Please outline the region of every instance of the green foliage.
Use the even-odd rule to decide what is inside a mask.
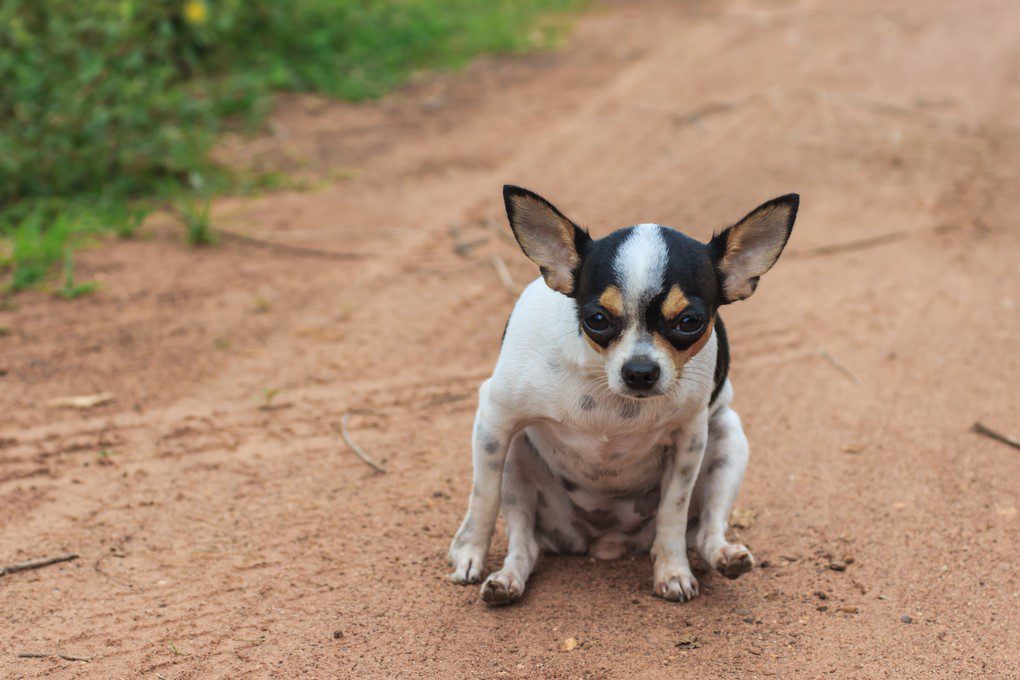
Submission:
[[[196,246],[212,245],[215,241],[215,235],[211,225],[210,215],[211,211],[211,205],[209,199],[185,199],[180,204],[180,211],[186,231],[186,238],[189,244]]]
[[[64,259],[64,269],[63,267],[64,280],[62,286],[54,292],[55,294],[66,299],[73,299],[94,292],[99,285],[95,282],[90,282],[76,283],[74,279],[74,265],[73,252],[69,249],[65,252]]]
[[[549,40],[551,26],[533,29],[539,16],[577,6],[584,0],[152,0],[3,0],[0,4],[0,235],[12,243],[10,288],[22,288],[40,280],[58,263],[73,234],[105,228],[130,237],[144,216],[138,200],[166,200],[198,189],[203,192],[274,185],[279,179],[236,178],[209,163],[208,150],[225,127],[256,126],[268,110],[275,90],[311,90],[351,100],[380,96],[423,68],[455,68],[480,51],[515,51]]]

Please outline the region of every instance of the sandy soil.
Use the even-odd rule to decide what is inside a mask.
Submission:
[[[284,103],[264,139],[228,142],[223,153],[260,167],[283,167],[318,180],[313,189],[217,202],[216,224],[240,233],[345,256],[330,257],[271,250],[232,240],[199,252],[182,245],[178,229],[155,217],[143,238],[85,252],[79,274],[104,282],[101,292],[71,304],[31,292],[0,313],[0,452],[0,563],[74,551],[78,561],[0,577],[0,677],[757,677],[1020,677],[1020,580],[1017,567],[1020,452],[969,431],[974,421],[1018,433],[1020,205],[1020,4],[1013,2],[734,2],[620,3],[591,11],[559,53],[478,62],[462,74],[423,81],[379,103],[350,107],[297,96]],[[491,367],[511,300],[488,260],[499,254],[520,283],[536,273],[506,236],[499,191],[506,180],[534,187],[600,234],[627,223],[658,220],[704,237],[770,196],[798,190],[803,205],[790,247],[752,299],[727,310],[737,399],[753,448],[739,506],[757,515],[751,527],[732,530],[761,558],[763,567],[733,583],[705,574],[702,597],[682,606],[652,598],[648,558],[600,564],[581,558],[545,558],[520,605],[492,611],[469,589],[444,582],[446,547],[465,506],[471,470],[467,443],[476,386]],[[389,469],[376,475],[339,442],[337,422],[349,410],[353,437]],[[54,397],[112,391],[115,402],[83,411],[47,408]],[[23,652],[62,652],[91,662],[18,658]],[[501,559],[506,540],[498,534],[491,560]]]

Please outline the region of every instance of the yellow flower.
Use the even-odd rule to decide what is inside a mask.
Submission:
[[[184,4],[183,14],[188,23],[195,25],[200,25],[205,23],[208,15],[208,11],[206,3],[201,0],[189,0]]]

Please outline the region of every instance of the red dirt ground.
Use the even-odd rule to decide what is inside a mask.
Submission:
[[[1017,567],[1020,452],[969,431],[975,419],[1006,432],[1020,430],[1017,397],[1020,282],[1020,4],[1012,2],[629,2],[602,6],[581,18],[562,51],[478,62],[459,75],[428,79],[378,103],[350,106],[296,96],[283,103],[264,139],[227,142],[223,154],[258,167],[282,167],[317,180],[313,189],[216,202],[217,226],[264,239],[353,256],[344,260],[268,249],[231,239],[203,251],[182,245],[179,228],[155,217],[137,239],[84,252],[78,273],[102,281],[101,292],[70,304],[39,293],[20,294],[0,316],[0,409],[0,563],[75,551],[78,561],[0,577],[0,677],[852,677],[1020,677],[1020,581]],[[511,302],[488,260],[498,253],[520,283],[536,274],[508,237],[499,197],[504,181],[532,186],[599,233],[647,220],[679,226],[702,238],[774,194],[801,192],[802,210],[789,248],[752,299],[728,309],[736,400],[751,439],[752,457],[738,505],[757,514],[752,527],[733,530],[765,564],[734,583],[704,575],[702,596],[683,606],[652,598],[648,558],[599,563],[579,558],[544,558],[521,604],[495,611],[444,579],[446,547],[466,505],[471,463],[467,444],[476,388],[493,364]],[[376,475],[339,442],[337,422],[349,410],[352,436],[389,469]],[[54,397],[114,392],[114,403],[80,411],[48,408]],[[23,652],[63,652],[91,662],[19,658]],[[843,573],[828,569],[831,558],[853,560]],[[490,564],[502,557],[506,540],[498,533]],[[566,637],[581,642],[572,652],[558,651]],[[700,647],[677,647],[689,635]]]

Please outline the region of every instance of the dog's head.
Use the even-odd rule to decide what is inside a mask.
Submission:
[[[789,238],[797,212],[799,197],[794,193],[766,202],[704,244],[675,230],[655,224],[644,224],[622,229],[596,240],[542,197],[525,189],[508,185],[504,187],[504,199],[512,231],[525,254],[538,265],[547,286],[576,300],[579,331],[594,350],[604,356],[608,386],[620,395],[640,398],[664,394],[672,388],[686,363],[701,350],[711,336],[719,306],[751,296],[761,276],[775,264]]]

